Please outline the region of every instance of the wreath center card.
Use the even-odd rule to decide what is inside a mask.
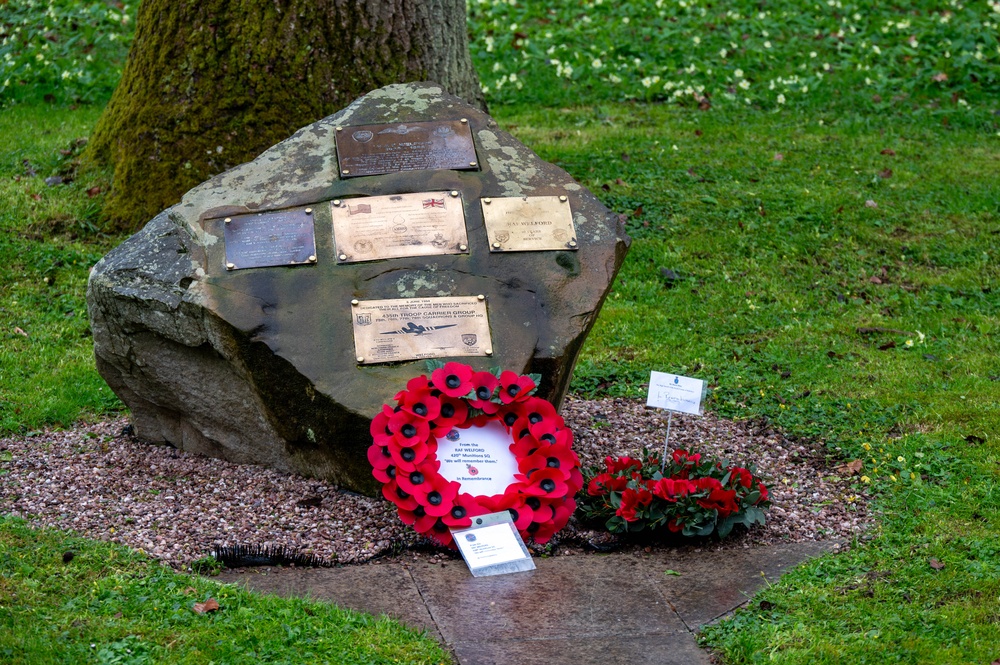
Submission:
[[[516,482],[515,476],[518,472],[517,457],[508,449],[513,442],[509,431],[501,422],[491,421],[481,426],[462,429],[454,428],[446,435],[437,439],[438,447],[437,456],[441,464],[439,472],[446,480],[460,482],[462,491],[474,495],[490,496],[505,493],[508,487]]]

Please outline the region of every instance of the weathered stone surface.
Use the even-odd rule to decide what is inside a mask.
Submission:
[[[494,366],[543,374],[540,394],[559,405],[567,387],[575,359],[630,244],[617,217],[562,170],[545,162],[498,127],[493,119],[432,84],[405,84],[378,89],[334,115],[306,127],[257,158],[201,184],[98,263],[91,275],[88,298],[99,372],[132,411],[136,434],[148,440],[238,461],[253,462],[322,478],[362,491],[375,490],[365,455],[370,417],[415,375],[424,372],[424,362],[358,366],[355,359],[350,300],[486,294],[495,353],[492,358],[458,358],[481,370]],[[470,254],[404,258],[337,266],[326,200],[356,196],[443,190],[460,190],[465,202]],[[468,118],[482,167],[477,171],[413,171],[339,180],[333,134],[336,126]],[[222,226],[224,216],[305,205],[316,208],[317,265],[226,271]],[[479,202],[480,197],[560,195],[570,196],[580,250],[490,254]]]

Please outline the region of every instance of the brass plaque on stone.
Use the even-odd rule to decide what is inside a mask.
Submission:
[[[312,207],[299,209],[239,215],[224,218],[224,236],[227,271],[248,268],[313,264],[317,261]]]
[[[338,262],[348,263],[405,257],[464,253],[468,252],[468,242],[462,198],[457,190],[438,192],[426,192],[337,200],[331,202],[334,238]]]
[[[577,250],[578,244],[570,205],[567,196],[541,196],[535,197],[484,198],[481,202],[491,252],[516,251]]]
[[[461,356],[490,356],[493,352],[484,296],[460,296],[352,301],[351,311],[357,359],[358,364],[375,364],[419,359]]]
[[[447,121],[418,122],[336,127],[336,143],[340,177],[366,176],[413,170],[470,170],[479,167],[470,127],[466,119]]]

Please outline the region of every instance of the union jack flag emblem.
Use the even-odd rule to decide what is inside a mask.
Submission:
[[[438,208],[445,209],[445,203],[444,199],[433,199],[429,199],[423,200],[422,204],[424,209],[433,208]]]

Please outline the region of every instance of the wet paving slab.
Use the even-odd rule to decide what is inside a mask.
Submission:
[[[536,558],[536,570],[492,577],[473,578],[461,560],[437,563],[424,560],[398,559],[365,565],[320,569],[248,569],[224,572],[219,581],[242,583],[255,592],[315,599],[374,614],[385,614],[436,638],[451,650],[458,665],[584,665],[602,663],[709,665],[709,654],[697,647],[694,630],[742,606],[759,589],[776,580],[785,570],[832,549],[834,542],[826,541],[713,552],[688,549]]]

